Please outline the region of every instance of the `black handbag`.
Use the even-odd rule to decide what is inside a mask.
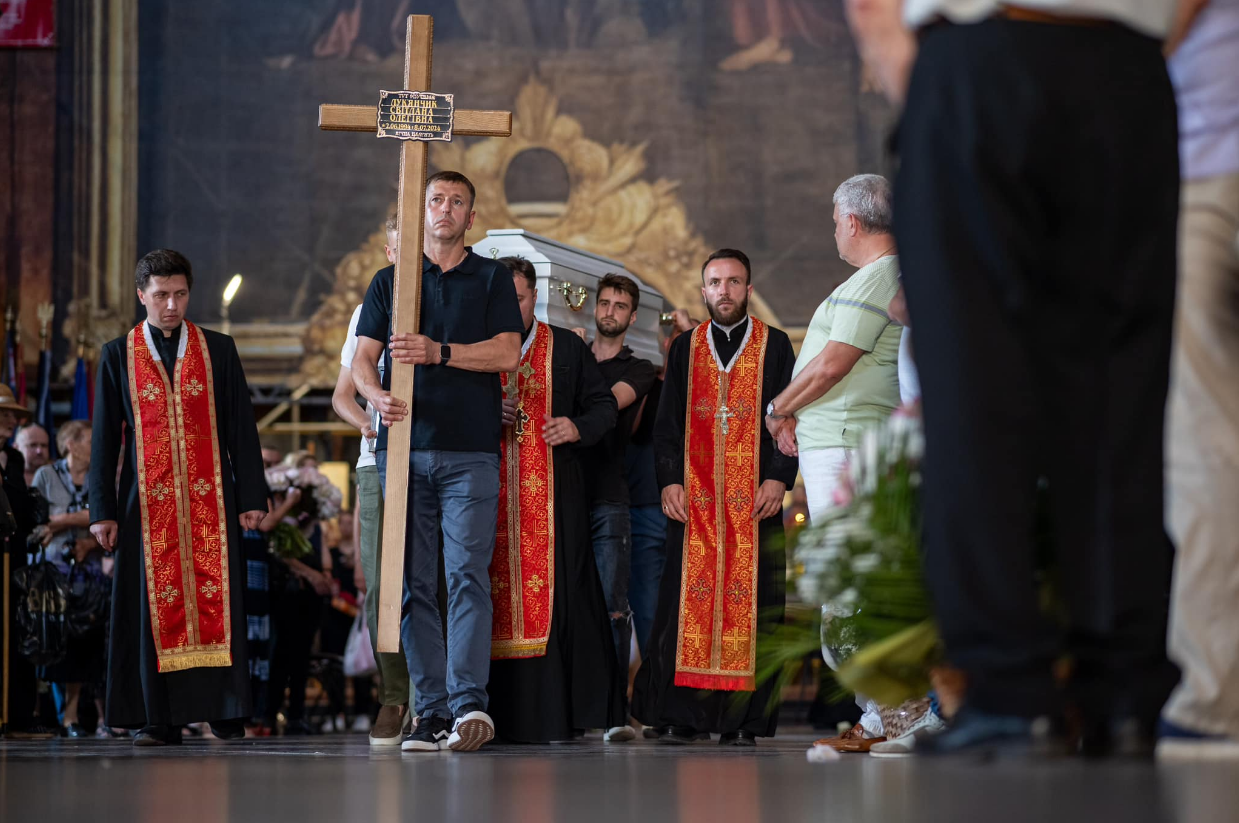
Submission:
[[[72,638],[86,638],[102,633],[106,627],[110,609],[111,589],[111,580],[102,574],[99,567],[73,562],[70,567],[67,582],[67,599],[65,613],[66,629]]]
[[[23,631],[17,650],[35,666],[51,666],[63,660],[66,654],[69,634],[66,613],[69,596],[69,584],[65,575],[40,552],[39,562],[19,569],[13,573],[13,582],[19,594],[17,605],[18,622]]]

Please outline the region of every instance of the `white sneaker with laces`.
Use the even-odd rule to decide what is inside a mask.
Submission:
[[[628,725],[624,725],[611,728],[604,733],[603,738],[605,742],[628,742],[636,739],[636,730],[632,727]]]
[[[899,758],[912,756],[918,739],[941,732],[947,727],[945,723],[934,711],[927,711],[924,715],[909,727],[905,734],[897,738],[874,744],[869,751],[870,756],[881,758]]]
[[[469,706],[465,708],[463,714],[455,720],[451,734],[447,741],[447,748],[459,752],[468,752],[475,751],[494,738],[495,731],[493,721],[486,712]]]

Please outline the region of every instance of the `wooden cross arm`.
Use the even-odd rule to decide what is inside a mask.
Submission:
[[[378,112],[377,107],[360,105],[322,104],[319,108],[319,130],[375,133],[377,129]],[[512,132],[512,115],[510,111],[461,109],[454,112],[452,135],[466,136],[509,137]]]

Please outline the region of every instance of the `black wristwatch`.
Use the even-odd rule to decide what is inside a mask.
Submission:
[[[440,354],[441,360],[440,365],[445,366],[449,363],[451,356],[451,350],[450,345],[445,344],[441,344],[440,349]]]

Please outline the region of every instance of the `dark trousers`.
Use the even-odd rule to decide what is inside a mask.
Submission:
[[[9,633],[7,649],[8,659],[8,677],[6,681],[0,673],[0,686],[7,701],[8,712],[5,725],[13,731],[25,731],[36,725],[36,718],[38,699],[38,685],[35,667],[18,651],[24,634],[19,624],[17,605],[19,593],[11,578],[12,573],[27,565],[27,560],[24,543],[17,544],[13,538],[12,552],[9,557],[9,581],[3,588],[3,601],[0,605],[8,613]],[[3,573],[3,553],[9,549],[0,537],[0,573]]]
[[[270,721],[283,704],[284,688],[288,687],[288,710],[286,717],[291,722],[305,719],[305,698],[309,675],[311,654],[314,640],[320,625],[323,606],[323,599],[310,590],[292,587],[280,593],[273,601],[274,631],[267,709]]]
[[[633,623],[640,653],[645,656],[645,648],[650,636],[665,559],[665,547],[667,520],[659,504],[630,507],[631,536],[631,560],[628,597],[633,614]]]
[[[1121,27],[1092,28],[992,20],[973,25],[932,27],[923,37],[897,141],[901,164],[894,192],[896,229],[922,384],[927,449],[923,469],[925,567],[949,659],[968,674],[968,703],[982,710],[1030,716],[1056,711],[1062,698],[1050,671],[1054,660],[1069,653],[1075,661],[1070,697],[1090,716],[1153,719],[1176,677],[1164,654],[1172,550],[1163,528],[1162,440],[1174,295],[1178,174],[1175,104],[1158,43]],[[1038,545],[1044,545],[1065,616],[1054,620],[1041,609],[1036,576]],[[1045,486],[1045,540],[1035,538],[1038,483]]]

